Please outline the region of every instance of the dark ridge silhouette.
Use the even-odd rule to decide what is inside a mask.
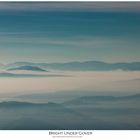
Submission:
[[[39,67],[35,66],[19,66],[21,67],[12,68],[8,69],[8,71],[19,70],[23,70],[34,71],[38,71],[45,72],[47,71]]]
[[[2,72],[1,74],[0,72],[0,77],[10,77],[17,78],[20,77],[18,78],[23,77],[44,77],[51,76],[51,75],[37,74],[17,74],[6,72]],[[54,76],[53,74],[52,76]]]
[[[136,101],[136,100],[140,101],[140,94],[135,94],[137,95],[123,96],[85,96],[78,98],[77,98],[73,100],[62,103],[65,105],[82,105],[91,104],[103,102],[108,102],[112,101],[110,102],[115,101],[113,102],[118,101],[128,101],[126,100]]]
[[[100,61],[88,61],[80,62],[76,61],[78,62],[74,62],[58,63],[39,63],[23,62],[17,62],[9,64],[5,67],[8,67],[10,71],[11,70],[29,70],[42,71],[46,71],[46,69],[53,69],[64,70],[79,71],[90,71],[88,70],[95,71],[107,71],[116,70],[133,71],[139,71],[140,69],[140,62],[130,62],[112,63],[108,63]]]
[[[0,102],[0,107],[7,107],[11,108],[15,107],[13,108],[27,107],[44,107],[42,106],[49,107],[62,107],[62,105],[50,102],[46,103],[35,103],[27,102],[13,101],[2,101],[4,102]]]
[[[140,70],[140,62],[124,63],[107,63],[99,61],[87,61],[85,62],[78,62],[62,63],[56,63],[48,64],[47,67],[50,68],[58,69],[67,70],[84,70],[82,71],[91,70],[104,71],[119,70],[126,70],[126,71],[128,70],[133,71]]]

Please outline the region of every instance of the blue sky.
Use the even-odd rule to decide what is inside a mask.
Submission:
[[[140,3],[122,3],[124,4],[116,3],[100,3],[102,4],[96,3],[5,3],[1,2],[0,5],[0,63],[8,63],[18,61],[45,62],[58,62],[77,61],[96,60],[100,60],[108,62],[125,62],[140,61],[140,9]]]

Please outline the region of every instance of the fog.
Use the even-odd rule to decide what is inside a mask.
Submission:
[[[49,76],[39,77],[24,77],[20,76],[16,77],[0,77],[0,123],[1,121],[0,128],[2,130],[32,130],[36,129],[39,130],[46,129],[44,130],[56,129],[54,130],[63,129],[90,129],[94,130],[103,129],[101,130],[109,129],[114,130],[127,129],[139,130],[140,128],[139,120],[140,116],[140,87],[139,89],[140,81],[140,72],[121,71],[95,72],[83,72],[53,71],[48,73],[41,73]]]
[[[66,75],[65,76],[43,77],[45,78],[40,77],[40,78],[33,77],[27,78],[29,77],[22,77],[14,78],[6,77],[0,78],[0,97],[4,98],[9,97],[13,97],[13,96],[26,94],[42,92],[48,93],[52,92],[65,91],[77,90],[92,91],[105,91],[103,92],[110,91],[127,92],[131,92],[136,93],[140,91],[139,89],[140,81],[140,72],[130,72],[120,71],[100,72],[66,72],[59,71],[54,73]]]
[[[10,78],[11,77],[0,77],[0,98],[14,97],[15,96],[30,94],[39,93],[46,93],[64,91],[70,91],[74,90],[87,91],[112,92],[112,95],[114,91],[119,92],[131,92],[135,94],[136,93],[140,92],[140,87],[139,89],[140,81],[140,72],[138,71],[133,72],[127,71],[118,71],[98,72],[72,72],[56,71],[58,72],[53,72],[48,74],[52,74],[65,75],[63,76],[41,77],[17,77],[19,78],[14,77]]]

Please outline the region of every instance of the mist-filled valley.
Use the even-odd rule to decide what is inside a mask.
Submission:
[[[86,96],[61,103],[54,103],[50,102],[46,103],[33,103],[25,102],[9,101],[0,103],[0,123],[1,121],[0,129],[5,130],[51,130],[65,129],[72,130],[76,129],[93,130],[120,130],[127,129],[125,130],[134,129],[132,130],[140,129],[139,119],[140,117],[140,94],[136,95],[119,97],[107,96]]]
[[[0,130],[47,130],[54,129],[52,130],[65,129],[90,129],[94,130],[121,129],[140,129],[140,123],[139,125],[140,117],[140,72],[138,71],[115,70],[91,71],[84,70],[79,71],[75,70],[73,71],[53,69],[46,69],[41,67],[33,66],[21,66],[17,68],[7,68],[2,70],[0,77],[0,115]]]

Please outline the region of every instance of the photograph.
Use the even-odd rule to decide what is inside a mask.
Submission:
[[[122,2],[104,1],[100,2],[94,1],[30,1],[1,1],[0,4],[0,130],[64,130],[82,130],[86,131],[95,130],[140,130],[140,2],[132,2],[126,1]],[[89,133],[85,131],[84,135]]]

